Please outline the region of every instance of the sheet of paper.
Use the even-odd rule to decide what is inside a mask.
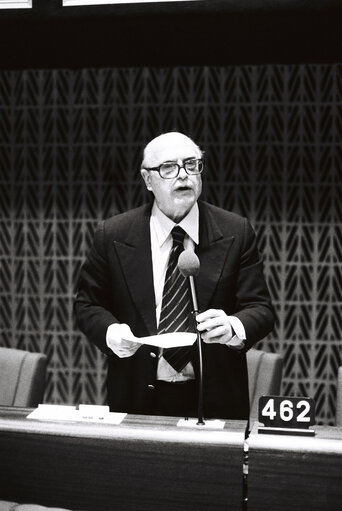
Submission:
[[[191,346],[196,340],[196,333],[184,332],[172,332],[163,334],[145,337],[137,338],[139,337],[133,337],[126,340],[143,344],[146,344],[162,348],[169,348],[176,347]]]

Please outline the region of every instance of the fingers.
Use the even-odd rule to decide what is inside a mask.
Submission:
[[[209,331],[221,326],[222,326],[226,323],[225,318],[217,317],[215,318],[211,318],[202,322],[198,324],[198,329],[200,332]]]
[[[138,343],[134,343],[130,342],[129,345],[130,346],[126,346],[116,347],[115,350],[116,355],[120,357],[120,358],[124,358],[132,356],[137,350],[140,346]]]
[[[126,324],[121,324],[121,329],[120,333],[121,337],[121,341],[126,342],[127,345],[127,342],[134,341],[135,338],[132,332],[130,327]]]
[[[224,327],[220,327],[220,328],[212,330],[213,331],[202,333],[201,336],[202,340],[206,343],[213,343],[226,344],[230,341],[232,337],[232,333],[230,328]]]
[[[227,344],[228,347],[232,349],[237,351],[241,351],[245,346],[245,341],[235,337],[236,338],[232,338]]]
[[[141,345],[135,341],[135,337],[132,332],[130,328],[127,324],[120,324],[116,323],[109,326],[107,333],[106,340],[107,345],[115,354],[121,358],[132,356],[137,350]]]
[[[226,315],[224,311],[220,309],[209,309],[200,313],[196,316],[197,321],[201,322],[211,318],[220,316],[224,316]]]
[[[216,337],[221,336],[227,333],[227,329],[226,326],[221,325],[221,326],[214,328],[208,331],[202,333],[202,339],[206,341]]]
[[[198,322],[198,329],[204,342],[211,343],[209,342],[221,343],[225,344],[231,339],[232,335],[232,330],[229,319],[226,314],[223,310],[215,309],[210,309],[197,315],[196,319]]]
[[[135,337],[130,328],[128,324],[121,324],[121,338],[117,340],[119,341],[117,348],[117,354],[122,358],[128,357],[135,353],[140,346],[140,344],[135,341]]]
[[[196,319],[198,323],[198,330],[201,332],[210,331],[217,328],[225,325],[230,327],[230,323],[227,316],[223,310],[215,309],[210,309],[206,311],[197,315]]]

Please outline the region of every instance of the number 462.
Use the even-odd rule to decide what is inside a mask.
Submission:
[[[293,402],[289,400],[285,399],[280,402],[279,411],[279,417],[282,421],[286,422],[290,421],[295,417],[296,422],[310,422],[310,418],[309,414],[310,410],[310,405],[308,401],[302,400],[296,403],[295,408]],[[270,398],[266,403],[261,413],[262,416],[267,417],[272,421],[277,417],[277,412],[275,409],[275,404],[274,399]]]

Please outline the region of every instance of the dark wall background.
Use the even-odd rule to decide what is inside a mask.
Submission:
[[[191,64],[190,45],[167,53],[164,38],[141,62],[133,51],[118,46],[103,58],[80,48],[58,46],[63,34],[57,31],[54,54],[44,51],[54,43],[48,36],[38,52],[29,54],[35,40],[53,23],[74,27],[73,38],[85,40],[82,24],[89,28],[90,14],[80,20],[78,12],[61,21],[61,11],[48,10],[25,14],[6,13],[0,21],[13,43],[13,29],[36,28],[32,41],[19,35],[15,46],[8,45],[0,60],[0,286],[1,314],[0,318],[1,345],[45,352],[49,358],[48,383],[45,401],[57,403],[103,403],[104,395],[105,360],[76,329],[72,311],[75,283],[98,220],[141,204],[146,198],[138,170],[144,143],[161,132],[177,129],[194,138],[206,152],[206,169],[204,175],[204,197],[215,204],[248,216],[254,225],[265,262],[265,271],[278,316],[275,331],[257,346],[283,354],[285,362],[282,394],[314,397],[319,423],[333,423],[335,408],[337,366],[341,365],[342,297],[342,208],[341,203],[342,179],[342,67],[334,32],[337,2],[327,2],[322,12],[314,1],[305,12],[305,2],[286,2],[287,12],[267,8],[267,2],[258,2],[259,12],[239,11],[237,2],[213,2],[216,19],[221,10],[228,24],[240,17],[241,22],[232,35],[248,41],[248,26],[255,36],[258,21],[262,20],[263,36],[255,47],[244,45],[229,59],[210,42],[205,58],[197,51]],[[146,16],[147,28],[159,16],[166,26],[171,12],[142,11],[106,11],[107,23],[117,14],[128,23],[138,15]],[[304,37],[301,45],[294,19],[292,7],[297,7],[298,20],[316,20],[316,25],[302,23]],[[328,41],[317,58],[312,28],[318,29],[318,41]],[[200,28],[208,18],[208,2],[204,2]],[[108,43],[104,36],[97,48],[99,56]],[[285,46],[292,34],[297,45]],[[230,48],[232,41],[227,33],[226,48]],[[184,10],[179,17],[185,23],[187,14]],[[292,21],[285,27],[283,19]]]

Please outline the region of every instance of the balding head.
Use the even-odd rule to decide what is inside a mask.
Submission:
[[[192,151],[196,158],[202,158],[202,152],[198,146],[187,136],[179,132],[167,132],[151,140],[144,149],[143,160],[141,168],[148,168],[157,166],[166,161],[178,160],[177,156],[178,150],[183,152],[186,148],[191,151]],[[159,157],[166,158],[161,162]]]

